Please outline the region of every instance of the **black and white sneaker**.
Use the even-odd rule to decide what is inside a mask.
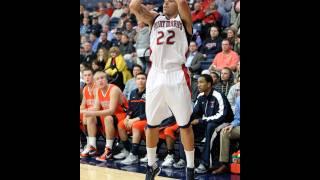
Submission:
[[[160,173],[161,169],[158,165],[156,161],[152,166],[147,165],[147,169],[146,176],[145,180],[154,180],[155,176],[156,176]]]

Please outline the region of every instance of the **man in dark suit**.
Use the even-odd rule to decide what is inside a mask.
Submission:
[[[192,41],[191,40],[189,47],[189,53],[187,57],[186,67],[188,68],[191,73],[191,80],[192,98],[193,103],[196,100],[197,96],[197,77],[201,74],[201,70],[200,63],[205,59],[202,53],[198,52],[197,50],[198,48],[196,42]]]

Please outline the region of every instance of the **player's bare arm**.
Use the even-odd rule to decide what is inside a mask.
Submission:
[[[80,110],[84,110],[85,108],[86,100],[85,96],[83,96],[82,101],[80,106]],[[84,92],[83,93],[84,95]]]
[[[178,11],[180,16],[186,27],[186,31],[191,35],[192,35],[192,22],[191,11],[189,7],[188,2],[185,0],[175,0],[178,6]]]
[[[98,89],[95,89],[94,91],[95,97],[94,95],[95,99],[93,108],[87,109],[83,108],[82,110],[80,105],[80,113],[82,113],[86,116],[89,117],[87,116],[91,116],[88,114],[92,114],[94,110],[95,111],[98,111],[100,108],[100,102],[98,96]],[[94,115],[90,115],[92,116],[94,116]]]
[[[144,1],[140,0],[132,0],[129,6],[131,12],[135,15],[137,19],[149,25],[151,28],[154,18],[159,14],[153,11],[149,11],[142,3]]]
[[[110,93],[110,100],[109,109],[102,110],[98,111],[90,111],[90,110],[83,113],[87,116],[106,116],[113,115],[116,109],[119,102],[120,96],[121,91],[119,89],[115,88],[113,88]]]

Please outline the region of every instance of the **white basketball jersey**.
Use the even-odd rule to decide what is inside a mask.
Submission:
[[[176,18],[168,19],[162,15],[158,15],[155,20],[152,27],[150,37],[150,42],[151,54],[150,59],[152,62],[152,67],[155,67],[159,69],[174,69],[181,68],[181,65],[186,62],[186,54],[188,50],[188,44],[187,33],[182,21],[178,14]]]

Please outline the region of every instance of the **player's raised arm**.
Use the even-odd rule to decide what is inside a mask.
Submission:
[[[159,14],[153,11],[149,11],[142,3],[142,0],[132,0],[129,6],[131,12],[135,15],[137,19],[149,25],[151,28],[154,18]]]
[[[191,35],[192,35],[192,22],[191,11],[188,4],[187,0],[175,0],[178,6],[178,11],[180,16],[186,27],[187,32]]]

